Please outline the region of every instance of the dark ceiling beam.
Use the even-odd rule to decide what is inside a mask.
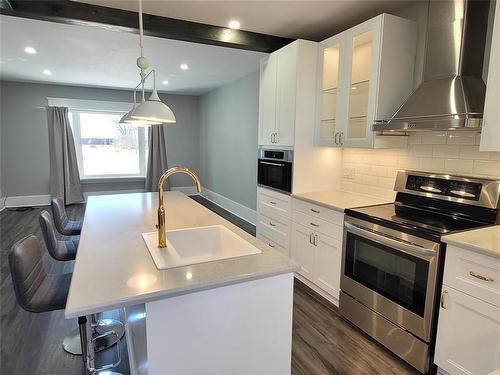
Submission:
[[[0,0],[0,14],[66,24],[99,27],[111,30],[138,33],[138,14],[135,12],[65,0]],[[164,38],[254,51],[270,53],[293,41],[290,39],[263,34],[239,30],[232,30],[228,28],[188,21],[152,15],[144,14],[144,31],[145,35]]]

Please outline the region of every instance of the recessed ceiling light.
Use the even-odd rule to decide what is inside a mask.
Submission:
[[[240,27],[240,22],[237,20],[230,20],[228,24],[229,28],[234,29],[239,29]]]
[[[164,85],[168,85],[169,81],[167,80],[162,80],[162,84]]]
[[[43,72],[44,75],[52,75],[52,72],[48,69],[44,69]]]
[[[183,70],[188,70],[189,68],[190,67],[186,64],[184,63],[180,65],[180,68]]]
[[[26,46],[24,49],[25,53],[30,54],[36,54],[37,52],[35,48],[31,46]]]

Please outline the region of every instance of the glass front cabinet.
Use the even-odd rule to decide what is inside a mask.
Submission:
[[[315,134],[315,144],[321,146],[348,147],[397,147],[406,141],[405,137],[375,136],[372,131],[373,120],[389,118],[412,92],[414,85],[414,66],[416,51],[416,42],[417,28],[415,22],[386,14],[382,14],[320,43],[318,63],[318,91]]]

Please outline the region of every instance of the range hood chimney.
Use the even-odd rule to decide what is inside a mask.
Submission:
[[[424,73],[422,84],[416,89],[390,119],[379,119],[373,126],[373,130],[382,133],[386,131],[452,130],[480,130],[482,120],[486,86],[482,77],[488,18],[490,2],[481,0],[431,0],[429,6]]]

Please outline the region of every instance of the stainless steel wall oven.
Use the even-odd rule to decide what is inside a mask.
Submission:
[[[291,193],[292,185],[293,157],[293,150],[283,150],[260,148],[258,158],[258,186],[269,188],[286,193]]]

